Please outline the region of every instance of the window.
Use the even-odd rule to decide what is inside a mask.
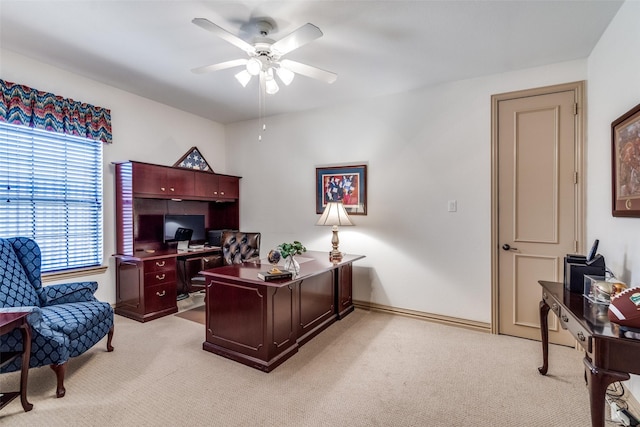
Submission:
[[[5,237],[21,236],[34,238],[42,250],[42,272],[50,272],[101,265],[103,256],[102,215],[102,142],[63,134],[43,131],[4,123],[0,123],[0,236]]]

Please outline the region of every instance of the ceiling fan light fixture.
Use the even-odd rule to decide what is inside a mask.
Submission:
[[[238,81],[245,88],[253,76],[245,69],[235,74],[235,77]]]
[[[295,74],[291,71],[287,69],[280,66],[281,67],[277,68],[276,72],[281,81],[287,86],[291,84],[295,76]]]
[[[249,59],[246,64],[246,71],[251,75],[258,75],[262,69],[262,62],[258,59],[254,57],[254,58]]]
[[[267,77],[265,79],[265,89],[266,93],[272,95],[278,92],[279,90],[279,86],[278,86],[276,81],[273,79],[273,75],[272,74],[270,79],[267,73]]]

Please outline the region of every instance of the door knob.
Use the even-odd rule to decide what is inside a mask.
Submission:
[[[508,244],[504,244],[502,247],[502,249],[506,251],[513,250],[517,250],[517,248],[512,247]]]

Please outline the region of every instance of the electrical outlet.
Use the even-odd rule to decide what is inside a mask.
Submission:
[[[638,426],[639,423],[637,419],[626,409],[621,409],[618,413],[619,416],[622,422],[625,426],[629,426],[633,427]]]
[[[611,421],[619,423],[623,422],[622,421],[619,414],[620,409],[616,403],[612,401],[609,401],[610,407],[610,415]]]
[[[610,407],[610,420],[626,427],[638,426],[638,421],[625,409],[619,407],[614,401],[609,401]]]

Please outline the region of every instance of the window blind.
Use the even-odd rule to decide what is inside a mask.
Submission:
[[[101,265],[103,256],[102,205],[102,142],[4,123],[0,123],[0,237],[24,236],[33,238],[39,244],[42,254],[42,272],[48,272]]]

